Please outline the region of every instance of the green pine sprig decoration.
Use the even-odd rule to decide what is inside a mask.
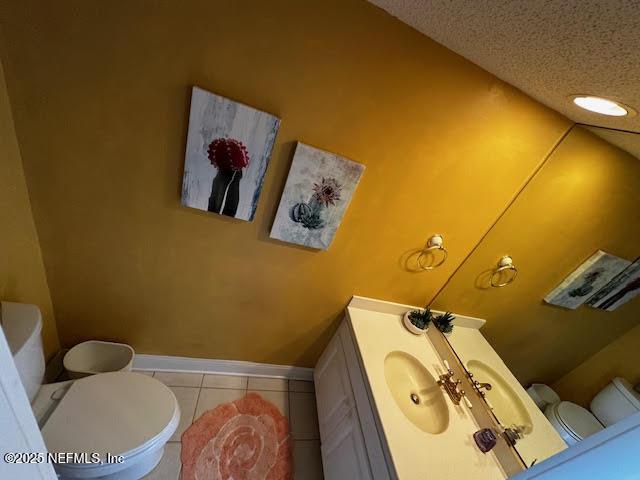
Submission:
[[[427,305],[423,311],[418,310],[414,310],[409,313],[409,319],[412,324],[418,328],[425,330],[432,319],[432,314],[430,309]]]
[[[433,324],[443,333],[451,333],[453,329],[453,325],[452,323],[455,318],[450,311],[436,317],[432,319]]]

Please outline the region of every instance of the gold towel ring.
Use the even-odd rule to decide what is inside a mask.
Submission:
[[[499,261],[496,268],[493,272],[491,276],[490,281],[491,286],[495,288],[499,288],[504,287],[512,283],[516,278],[518,274],[518,270],[513,263],[513,259],[508,255],[504,255]],[[502,283],[495,283],[494,280],[500,273],[507,270],[513,271],[513,275],[509,279]]]
[[[426,245],[423,249],[418,256],[417,261],[419,267],[423,270],[431,270],[436,268],[442,265],[446,260],[449,254],[443,244],[443,236],[439,234],[436,234],[429,238]],[[425,258],[428,253],[437,250],[442,251],[443,255],[441,260],[437,263],[426,265],[424,263]]]

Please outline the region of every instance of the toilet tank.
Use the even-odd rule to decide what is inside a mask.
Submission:
[[[603,389],[595,396],[591,402],[590,407],[592,412],[604,426],[608,426],[612,425],[637,412],[640,411],[640,394],[635,392],[631,384],[623,378],[616,377]]]
[[[33,305],[9,302],[0,302],[0,323],[12,354],[18,372],[30,402],[34,399],[42,383],[45,368],[42,339],[41,340],[42,320],[39,308]]]

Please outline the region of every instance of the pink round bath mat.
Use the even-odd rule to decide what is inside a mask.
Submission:
[[[288,421],[275,406],[257,394],[252,393],[231,403],[226,403],[206,412],[182,434],[182,466],[181,480],[292,480],[292,463]]]

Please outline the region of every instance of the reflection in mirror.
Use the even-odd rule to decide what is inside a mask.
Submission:
[[[627,275],[624,301],[613,312],[588,306],[588,288],[574,289],[574,294],[586,296],[579,307],[572,309],[546,303],[543,299],[599,250],[633,263],[640,254],[640,134],[576,125],[548,157],[544,164],[434,299],[433,307],[487,320],[481,332],[506,366],[500,371],[474,357],[461,333],[448,338],[463,364],[477,381],[491,384],[491,390],[484,392],[494,414],[502,424],[532,427],[515,446],[527,465],[554,454],[559,448],[550,448],[542,455],[529,448],[526,440],[545,429],[556,437],[549,442],[572,444],[640,410],[640,394],[632,387],[640,382],[640,297],[634,298],[630,286],[638,274]],[[491,273],[497,259],[508,253],[518,260],[518,279],[506,288],[490,288]],[[511,376],[518,380],[517,393],[505,378]]]
[[[478,382],[478,388],[484,387],[486,401],[496,416],[503,425],[513,425],[522,427],[523,433],[528,434],[533,430],[533,426],[531,417],[522,401],[513,389],[503,377],[487,364],[479,360],[470,360],[465,366],[468,372],[472,372],[473,378]]]

